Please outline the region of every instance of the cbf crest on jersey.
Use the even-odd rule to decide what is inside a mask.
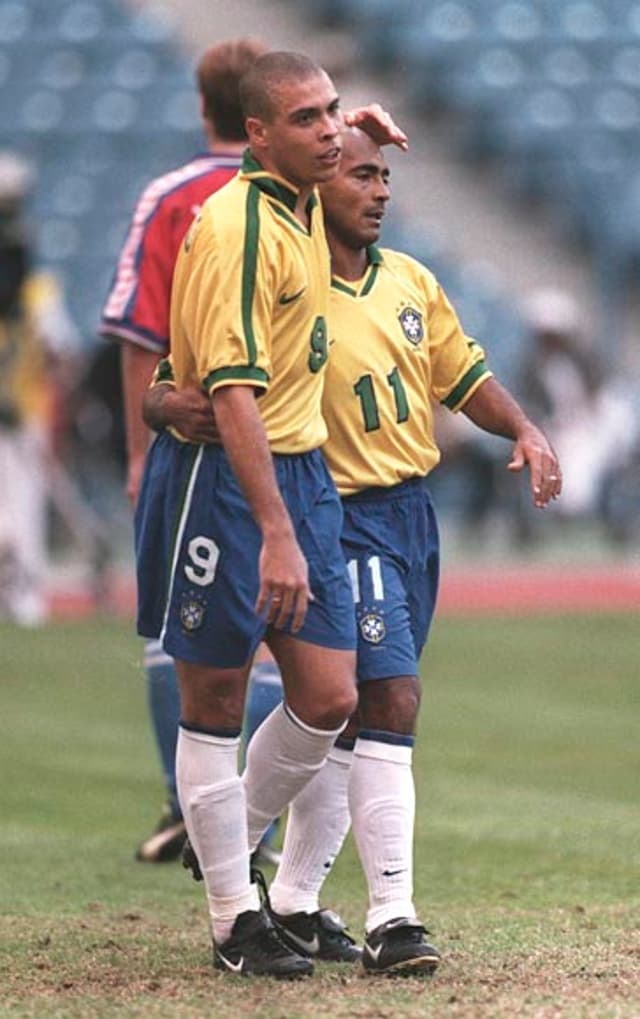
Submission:
[[[423,319],[421,313],[411,306],[407,306],[398,315],[399,321],[405,336],[413,345],[417,345],[423,340],[424,336]]]

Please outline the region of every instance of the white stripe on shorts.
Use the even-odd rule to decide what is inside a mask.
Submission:
[[[198,471],[203,457],[205,447],[201,445],[194,461],[182,509],[174,546],[169,585],[162,628],[159,639],[162,644],[165,637],[169,614],[180,548],[192,499]]]
[[[145,642],[144,657],[144,664],[145,668],[150,668],[156,666],[164,666],[173,664],[173,659],[163,649],[160,640],[150,640]]]

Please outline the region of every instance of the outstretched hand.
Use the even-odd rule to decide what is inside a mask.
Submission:
[[[357,127],[366,132],[377,145],[394,144],[405,152],[408,148],[408,139],[406,135],[395,123],[390,114],[386,112],[379,103],[373,103],[345,113],[344,118],[346,125],[352,127]]]
[[[528,463],[530,474],[530,484],[534,505],[539,508],[544,508],[551,500],[559,497],[562,489],[562,475],[558,459],[551,445],[542,431],[532,424],[528,424],[516,441],[508,470],[520,473]]]

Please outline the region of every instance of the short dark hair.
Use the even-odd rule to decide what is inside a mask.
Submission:
[[[269,121],[275,113],[274,93],[280,84],[289,80],[301,81],[325,73],[311,58],[298,53],[286,51],[273,51],[266,53],[253,63],[242,79],[240,86],[240,100],[244,118],[250,116]]]
[[[220,138],[239,142],[245,138],[244,119],[240,100],[239,87],[240,80],[252,66],[267,50],[266,45],[256,38],[240,38],[212,46],[203,53],[197,65],[196,74],[198,89],[203,99],[203,112]]]

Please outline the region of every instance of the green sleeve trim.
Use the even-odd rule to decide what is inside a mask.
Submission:
[[[266,388],[269,380],[269,376],[264,370],[254,367],[233,366],[221,368],[213,371],[204,379],[203,386],[208,393],[213,388],[221,383],[226,382],[232,384],[235,382],[242,384],[246,382],[254,382],[261,386]]]
[[[482,360],[473,365],[466,373],[447,397],[440,402],[450,410],[455,410],[461,403],[468,392],[484,375],[489,376],[490,373],[484,360]]]
[[[257,188],[250,185],[247,192],[243,264],[242,275],[241,305],[243,329],[247,350],[248,362],[249,366],[254,366],[257,359],[257,350],[253,322],[253,302],[255,290],[257,271],[257,262],[259,235],[259,203],[260,195]]]

